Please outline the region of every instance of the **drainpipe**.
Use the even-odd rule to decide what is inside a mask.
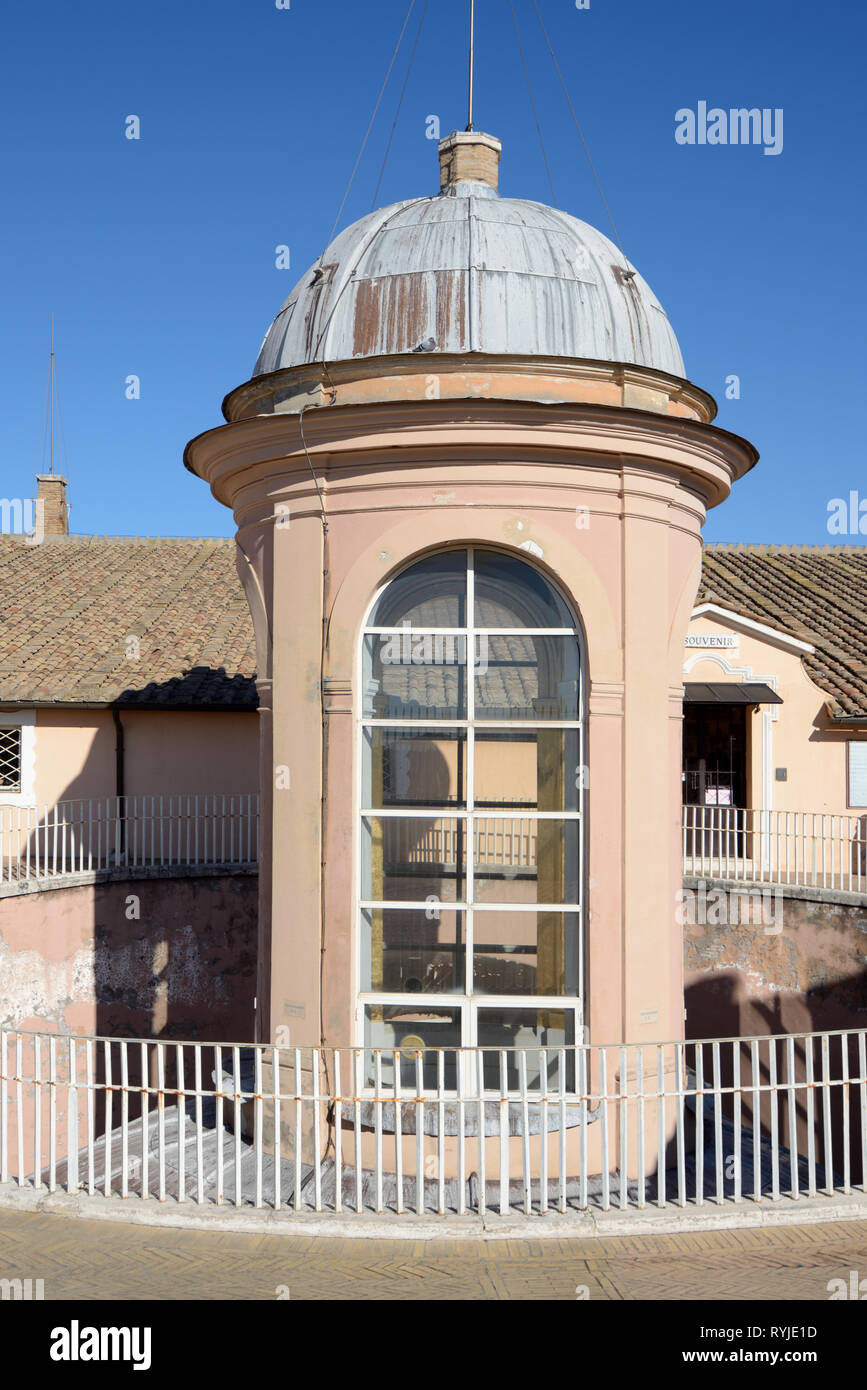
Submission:
[[[116,736],[115,749],[116,781],[116,796],[118,800],[119,828],[119,845],[121,852],[125,852],[126,844],[126,825],[123,813],[123,799],[125,795],[125,754],[124,731],[118,706],[112,705],[112,713]]]

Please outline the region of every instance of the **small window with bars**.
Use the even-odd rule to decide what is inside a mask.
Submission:
[[[21,790],[21,727],[0,728],[0,792],[17,792]]]

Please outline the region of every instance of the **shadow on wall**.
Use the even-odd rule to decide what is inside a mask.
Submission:
[[[135,767],[173,765],[176,783],[193,779],[184,792],[220,792],[217,810],[203,827],[191,801],[180,814],[176,787],[173,814],[148,795],[120,845],[115,830],[76,808],[76,843],[87,851],[76,864],[86,868],[89,851],[95,864],[112,866],[114,881],[16,895],[0,900],[0,947],[12,985],[2,1021],[28,1029],[104,1036],[204,1040],[253,1038],[257,922],[257,874],[247,869],[159,868],[161,858],[214,858],[231,843],[233,862],[252,857],[242,837],[242,813],[233,808],[258,788],[256,713],[250,709],[251,678],[229,677],[223,669],[194,668],[176,679],[124,692],[120,717],[156,704],[159,717],[146,721],[139,713],[134,732]],[[117,786],[115,728],[104,725],[93,739],[87,760],[58,800],[86,806],[97,788],[110,820]],[[57,833],[49,818],[28,837],[31,866],[38,851],[44,869],[46,845],[70,862],[72,834]],[[233,735],[239,714],[251,722],[251,763],[235,756],[233,767],[226,757],[226,705],[234,712]],[[158,867],[131,870],[129,879],[120,877],[126,851],[130,860]],[[237,798],[231,810],[219,812],[223,792]],[[189,852],[178,854],[178,835]]]
[[[741,1044],[719,1048],[720,1077],[723,1088],[732,1088],[721,1108],[728,1121],[735,1115],[734,1095],[740,1094],[742,1124],[758,1129],[767,1141],[775,1130],[783,1149],[792,1147],[793,1125],[801,1158],[809,1152],[809,1135],[813,1135],[816,1162],[826,1175],[834,1174],[841,1183],[847,1151],[851,1183],[864,1182],[862,1139],[862,1087],[848,1085],[849,1079],[866,1075],[867,1049],[855,1031],[867,1028],[867,970],[809,986],[803,993],[787,990],[750,992],[749,976],[741,970],[720,970],[693,982],[685,991],[689,1039],[742,1038]],[[713,1077],[714,1053],[709,1043],[702,1050],[706,1078]],[[821,1092],[812,1090],[813,1083],[830,1082],[830,1098],[827,1108]],[[827,1039],[799,1035],[829,1033]]]
[[[173,1045],[180,1040],[241,1042],[253,1039],[256,978],[258,874],[249,868],[158,867],[169,838],[150,825],[151,843],[145,846],[144,818],[127,833],[130,856],[153,867],[123,870],[125,845],[78,813],[79,829],[98,865],[112,868],[112,880],[0,897],[0,1024],[28,1032],[148,1041],[149,1047],[100,1042],[94,1049],[76,1046],[76,1077],[80,1086],[89,1071],[98,1088],[109,1082],[171,1090],[184,1066],[186,1086],[196,1082],[210,1090],[214,1056],[209,1048],[197,1057],[202,1071],[195,1076],[195,1053]],[[258,791],[257,716],[237,699],[250,681],[199,667],[168,683],[125,692],[121,718],[138,710],[132,742],[138,776],[175,778],[167,793],[219,791],[240,798]],[[111,818],[116,790],[116,729],[105,720],[90,744],[88,758],[57,799],[70,804],[102,797]],[[25,1039],[22,1075],[48,1077],[56,1065],[58,1082],[69,1077],[69,1045]],[[49,841],[70,868],[69,846],[48,819],[15,850],[21,860],[28,838],[32,871],[38,843],[41,867],[60,871],[61,865],[44,856]],[[97,1090],[91,1118],[98,1136],[121,1121],[121,1101]],[[68,1117],[61,1083],[56,1118],[59,1154],[65,1151]],[[252,723],[249,768],[238,740],[238,714]],[[43,1136],[49,1133],[49,1099],[44,1083],[39,1089]],[[219,710],[231,702],[234,747],[227,758],[227,715]],[[85,1090],[79,1089],[78,1135],[86,1133]],[[141,1097],[133,1092],[126,1105],[131,1122],[141,1113]],[[25,1152],[33,1154],[33,1111],[25,1125]],[[36,1091],[29,1087],[24,1114],[34,1105]],[[144,715],[144,706],[158,705],[158,718]],[[225,814],[219,827],[228,834],[233,828]]]

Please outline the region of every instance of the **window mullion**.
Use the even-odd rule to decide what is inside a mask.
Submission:
[[[585,915],[583,909],[585,890],[586,822],[584,817],[587,780],[586,771],[585,726],[583,719],[578,732],[579,759],[577,804],[580,818],[578,840],[578,894],[582,904],[578,920],[578,991],[580,1003],[582,1025],[585,1017]],[[584,686],[583,653],[579,653],[578,682],[578,711],[583,717],[584,703]]]
[[[474,974],[473,958],[474,950],[474,902],[475,814],[474,810],[475,792],[475,733],[474,729],[475,707],[475,590],[474,551],[471,546],[467,552],[467,643],[465,667],[466,673],[467,746],[466,825],[466,883],[465,894],[467,905],[465,924],[466,939],[465,950],[465,990],[467,995],[472,995]],[[471,1010],[465,1006],[462,1011],[462,1037],[467,1046],[471,1045],[472,1029]]]

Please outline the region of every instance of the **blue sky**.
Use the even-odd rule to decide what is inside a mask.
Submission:
[[[5,208],[0,231],[4,286],[3,410],[0,419],[1,495],[32,497],[39,458],[51,309],[56,314],[57,360],[74,532],[95,534],[231,535],[233,518],[181,464],[186,440],[221,421],[221,397],[248,377],[268,323],[330,231],[409,1],[295,0],[283,11],[271,0],[149,0],[140,4],[43,1],[5,10],[2,120]],[[755,442],[760,464],[707,519],[710,540],[825,544],[829,499],[867,488],[860,418],[865,378],[864,135],[863,62],[867,25],[863,6],[831,0],[735,0],[711,6],[690,0],[592,0],[584,11],[568,0],[539,0],[625,249],[664,304],[681,343],[688,374],[720,402],[719,424]],[[465,126],[465,0],[431,0],[378,201],[383,204],[437,189],[436,146],[425,136],[427,116],[438,114],[443,132]],[[503,139],[502,193],[551,201],[507,0],[477,0],[476,125]],[[515,0],[560,205],[610,235],[609,225],[528,0]],[[677,145],[674,113],[704,100],[712,107],[783,108],[783,151],[774,157],[756,146]],[[342,220],[343,225],[369,211],[423,0],[419,1]],[[275,246],[290,245],[292,270],[275,268]],[[129,114],[141,118],[140,141],[123,136]],[[740,377],[740,400],[725,399],[726,377]],[[124,396],[129,374],[141,378],[140,400]]]

